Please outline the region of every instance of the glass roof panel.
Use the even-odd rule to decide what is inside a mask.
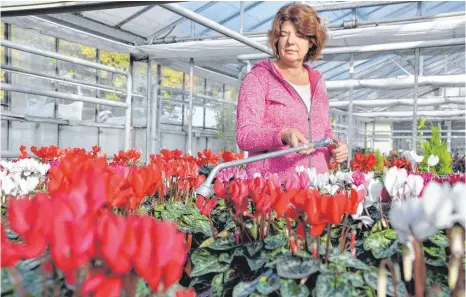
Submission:
[[[464,12],[465,10],[465,1],[424,1],[422,5],[423,9],[423,15],[433,15],[442,13],[457,12]]]

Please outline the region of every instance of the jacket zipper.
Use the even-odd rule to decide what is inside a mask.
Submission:
[[[320,80],[322,76],[319,77],[316,81],[314,85],[314,88],[312,88],[311,97],[311,101],[310,110],[308,110],[306,105],[303,99],[291,85],[291,84],[287,82],[284,78],[282,78],[275,73],[276,69],[272,68],[273,69],[272,71],[274,74],[276,76],[287,84],[300,99],[304,106],[308,114],[308,118],[309,138],[309,142],[312,142],[312,125],[311,116],[313,104],[312,103],[312,99],[314,98],[314,94],[317,84]],[[310,154],[308,157],[308,167],[311,168],[311,161],[312,157]],[[271,67],[274,67],[272,64]]]

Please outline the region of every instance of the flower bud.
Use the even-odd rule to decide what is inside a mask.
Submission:
[[[387,284],[386,271],[385,265],[384,265],[380,267],[379,268],[378,272],[377,291],[377,296],[380,297],[386,297],[386,288]]]
[[[353,229],[351,232],[351,241],[350,245],[351,253],[353,257],[356,257],[355,240],[356,242],[356,230]]]
[[[412,272],[413,266],[414,254],[409,248],[405,248],[402,253],[403,271],[404,278],[406,282],[409,282],[412,278]]]
[[[314,258],[318,258],[317,244],[317,240],[315,239],[314,239],[311,244],[311,251]]]
[[[451,257],[448,267],[449,269],[448,280],[449,288],[453,290],[455,287],[458,280],[459,271],[460,267],[460,263],[461,263],[460,259],[455,257]]]
[[[296,247],[296,243],[294,238],[290,238],[289,240],[290,244],[290,247],[293,254],[296,254],[297,249]]]
[[[462,256],[463,252],[463,244],[462,242],[463,228],[459,226],[455,226],[451,229],[450,238],[450,245],[451,253],[455,258],[459,258]]]

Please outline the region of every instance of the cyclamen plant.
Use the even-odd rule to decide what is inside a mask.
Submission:
[[[39,185],[44,183],[46,175],[51,165],[42,163],[35,159],[26,158],[14,161],[0,161],[0,174],[1,196],[24,196],[33,192]]]
[[[205,179],[205,175],[215,164],[242,157],[228,152],[215,154],[207,150],[194,157],[177,150],[162,150],[160,154],[151,156],[151,164],[143,165],[138,150],[119,152],[109,164],[96,146],[91,152],[79,149],[58,149],[40,148],[35,151],[54,164],[47,172],[43,192],[8,200],[2,231],[2,267],[6,267],[14,277],[18,293],[29,293],[31,288],[21,286],[21,275],[16,268],[25,259],[38,258],[47,260],[42,263],[44,274],[63,275],[69,287],[77,294],[97,296],[159,296],[192,296],[208,288],[214,296],[243,296],[256,295],[307,296],[311,293],[316,296],[356,296],[382,294],[402,296],[432,294],[440,287],[443,292],[458,291],[463,280],[460,267],[463,257],[464,208],[459,193],[464,192],[464,175],[437,176],[417,173],[417,166],[412,172],[406,165],[411,163],[408,155],[394,167],[385,169],[384,174],[375,171],[369,159],[360,161],[354,171],[342,172],[333,167],[329,173],[318,175],[314,169],[298,167],[292,179],[283,181],[273,174],[246,176],[241,167],[220,171],[213,186],[216,197],[196,196],[195,191]],[[448,268],[449,280],[445,284],[438,270]],[[405,282],[395,276],[396,266],[401,264]],[[396,255],[402,247],[402,262],[396,263]],[[415,289],[409,285],[414,270]],[[449,257],[448,266],[441,261]],[[191,289],[180,289],[178,283]],[[440,268],[432,271],[430,264]]]

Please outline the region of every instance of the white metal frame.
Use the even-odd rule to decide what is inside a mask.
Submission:
[[[458,98],[426,99],[418,99],[418,87],[424,85],[439,85],[460,86],[464,85],[465,75],[450,75],[425,77],[418,75],[423,66],[420,62],[419,49],[429,47],[465,45],[465,37],[440,40],[384,44],[364,46],[324,49],[323,55],[351,54],[350,80],[346,81],[327,81],[328,90],[350,89],[350,101],[330,102],[330,107],[338,107],[349,106],[349,122],[348,130],[353,130],[351,117],[370,117],[363,113],[352,113],[353,106],[373,106],[382,102],[358,100],[353,100],[352,89],[363,88],[384,88],[388,86],[398,88],[415,88],[415,94],[414,99],[396,99],[388,104],[400,104],[413,105],[413,123],[418,115],[443,116],[454,116],[464,114],[448,111],[417,113],[417,106],[425,105],[429,103],[436,104],[452,103],[463,104]],[[2,90],[28,93],[72,100],[126,108],[125,117],[125,149],[129,148],[130,144],[131,116],[131,102],[132,96],[138,96],[132,93],[132,84],[131,71],[125,71],[97,63],[62,55],[58,53],[44,51],[2,40],[0,45],[81,65],[121,74],[127,76],[127,93],[106,86],[40,74],[33,71],[24,70],[6,65],[1,65],[4,70],[28,75],[41,77],[96,89],[100,89],[126,95],[125,103],[108,101],[101,99],[49,91],[41,91],[21,86],[2,84]],[[368,80],[354,80],[352,75],[354,53],[393,51],[393,50],[415,49],[416,54],[415,62],[417,67],[414,76],[400,79]],[[271,49],[246,37],[243,33],[244,3],[241,4],[240,13],[241,19],[239,33],[198,14],[177,4],[163,4],[159,5],[166,9],[236,40],[260,51],[264,54],[244,55],[237,56],[238,60],[246,62],[248,72],[251,67],[250,60],[260,59],[270,57]],[[161,99],[158,95],[159,90],[165,88],[157,83],[152,89],[150,74],[148,73],[147,103],[146,160],[148,159],[149,147],[156,151],[156,142],[161,140],[160,110]],[[183,90],[183,94],[189,95],[187,102],[176,100],[188,106],[188,114],[187,151],[191,153],[192,145],[192,108],[199,104],[193,104],[194,97],[215,101],[222,104],[232,104],[223,100],[193,94],[193,76],[194,60],[191,58],[189,65],[191,83],[189,92]],[[369,1],[365,2],[331,4],[320,7],[313,7],[318,11],[323,11],[337,9],[352,9],[354,18],[356,8],[364,6],[377,6],[393,3],[388,1],[382,2]],[[8,114],[9,119],[40,121],[44,119],[36,119],[19,115]],[[50,119],[45,119],[60,124],[77,124],[85,126],[86,122],[74,123],[69,121]],[[401,117],[405,114],[380,112],[371,116],[386,116]],[[413,144],[415,143],[416,135],[413,124]],[[371,21],[361,25],[377,24],[377,21]],[[151,59],[148,59],[149,65],[148,71],[150,72]],[[99,123],[94,124],[98,127],[105,127]],[[426,17],[418,17],[413,19],[423,19]],[[122,127],[111,126],[118,129]],[[456,12],[450,15],[455,16]],[[163,100],[172,100],[167,98]]]
[[[126,98],[125,103],[112,101],[104,99],[64,93],[60,92],[41,90],[25,86],[2,83],[0,89],[7,91],[18,92],[58,98],[75,101],[87,102],[97,104],[125,108],[124,143],[124,149],[127,150],[130,148],[131,138],[131,114],[132,92],[132,77],[130,72],[113,67],[77,58],[64,55],[54,52],[47,51],[15,43],[8,40],[1,40],[0,45],[5,47],[22,51],[38,55],[76,64],[123,75],[127,77],[126,94]],[[80,85],[92,88],[96,88],[97,85],[100,88],[106,88],[106,86],[93,84],[90,85],[85,82],[79,82]],[[108,125],[99,123],[95,123],[94,127],[103,127]],[[35,73],[36,76],[41,76],[47,79],[51,77]],[[21,116],[22,119],[31,119],[33,118]],[[21,72],[20,69],[14,69],[18,72]],[[62,122],[66,124],[70,122]]]

